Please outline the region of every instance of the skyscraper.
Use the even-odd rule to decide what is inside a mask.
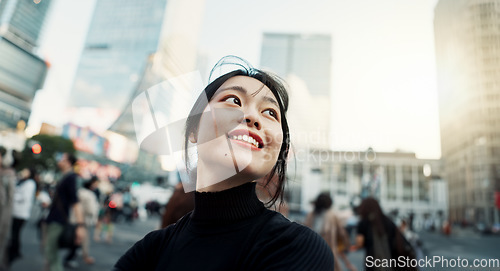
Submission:
[[[128,101],[147,63],[149,56],[155,52],[159,45],[160,35],[165,13],[166,0],[148,0],[142,1],[126,0],[122,1],[104,0],[97,0],[94,13],[76,74],[69,105],[73,107],[93,107],[118,110],[122,110]]]
[[[47,13],[50,5],[50,0],[37,1],[21,0],[4,0],[0,2],[0,128],[11,128],[15,127],[19,121],[27,122],[30,114],[32,101],[36,91],[41,88],[45,79],[47,68],[47,64],[35,52],[45,19]]]
[[[500,190],[500,13],[500,0],[440,0],[435,9],[435,18],[434,22],[437,65],[442,156],[444,163],[445,176],[449,185],[449,196],[450,218],[453,222],[463,220],[488,223],[499,222],[499,209],[495,207],[494,194]]]
[[[145,67],[143,69],[133,90],[129,96],[128,105],[120,114],[116,120],[108,129],[134,140],[136,139],[135,129],[133,121],[133,117],[132,102],[138,95],[147,89],[165,80],[186,74],[195,70],[197,61],[197,50],[199,34],[202,24],[202,20],[205,4],[205,0],[194,0],[188,2],[181,0],[169,0],[160,36],[157,51],[148,58],[144,60]],[[165,99],[171,101],[176,100],[175,94],[168,92],[170,99]],[[190,14],[189,18],[184,14]]]
[[[269,68],[279,75],[285,77],[291,74],[295,75],[304,80],[309,90],[312,95],[321,95],[330,96],[331,48],[331,37],[327,35],[283,34],[285,33],[265,33],[263,39],[260,65],[265,68]]]
[[[330,122],[331,58],[331,37],[327,35],[314,34],[316,35],[275,33],[264,33],[261,54],[260,66],[275,73],[286,80],[290,88],[290,105],[288,116],[293,143],[300,148],[317,149],[328,149],[330,145]]]

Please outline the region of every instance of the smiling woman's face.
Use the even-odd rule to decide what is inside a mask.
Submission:
[[[264,176],[271,171],[278,158],[283,140],[283,133],[281,123],[281,112],[276,98],[268,87],[258,80],[247,76],[234,76],[223,83],[212,98],[201,117],[197,135],[192,135],[191,141],[198,143],[198,169],[202,168],[205,176],[208,168],[213,176],[208,176],[209,182],[203,185],[205,187],[227,179],[236,177],[241,181],[251,181]]]

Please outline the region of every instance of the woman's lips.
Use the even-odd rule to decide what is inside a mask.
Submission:
[[[250,148],[252,150],[257,151],[261,151],[262,149],[255,146],[255,145],[248,142],[243,141],[236,139],[234,139],[230,138],[230,140],[236,144],[238,144],[246,148]]]
[[[228,134],[228,138],[238,143],[239,143],[250,146],[256,149],[262,149],[264,146],[262,139],[256,134],[248,130],[240,129],[232,131]]]

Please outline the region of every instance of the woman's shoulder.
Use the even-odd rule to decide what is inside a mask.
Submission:
[[[160,258],[160,256],[163,251],[164,247],[168,242],[169,238],[171,238],[173,230],[175,229],[175,223],[165,228],[152,231],[145,235],[142,239],[138,241],[130,248],[127,251],[116,263],[113,269],[114,271],[123,270],[154,270]]]
[[[268,266],[272,266],[275,264],[283,266],[293,266],[298,268],[294,270],[333,270],[333,254],[323,238],[307,227],[289,220],[280,214],[272,211],[268,211],[269,219],[262,229],[255,243],[262,262],[267,262]]]
[[[284,238],[290,238],[296,240],[317,240],[321,241],[322,239],[321,237],[308,227],[292,221],[282,215],[282,214],[269,210],[271,217],[265,226],[266,231],[272,232],[273,238],[279,237]]]
[[[184,228],[187,223],[187,219],[188,221],[190,216],[186,215],[177,222],[166,227],[161,229],[154,230],[145,235],[141,240],[136,243],[133,247],[138,247],[147,251],[151,251],[151,249],[155,251],[159,249],[162,245],[168,244],[168,240],[172,238],[176,233]]]

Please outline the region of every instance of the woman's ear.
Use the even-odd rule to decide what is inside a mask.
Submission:
[[[190,133],[189,137],[189,141],[192,143],[197,143],[197,141],[195,137],[194,133]]]

